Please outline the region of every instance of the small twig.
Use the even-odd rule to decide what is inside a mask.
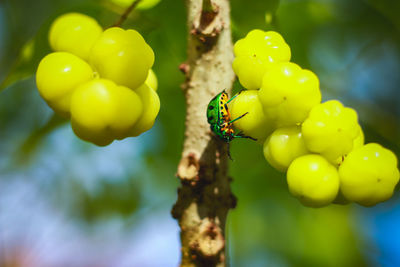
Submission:
[[[132,2],[132,3],[124,12],[120,17],[118,21],[114,24],[113,25],[112,27],[120,27],[122,23],[126,20],[128,16],[131,12],[141,1],[142,0],[136,0]]]

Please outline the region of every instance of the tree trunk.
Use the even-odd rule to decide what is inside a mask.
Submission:
[[[227,145],[212,134],[206,119],[206,112],[208,103],[213,97],[224,89],[230,91],[234,78],[234,74],[231,66],[233,58],[233,51],[230,26],[230,9],[228,0],[187,0],[188,22],[188,59],[186,63],[181,64],[180,68],[186,76],[186,81],[183,85],[183,89],[186,99],[186,124],[184,145],[181,160],[178,167],[177,175],[181,182],[181,186],[178,190],[178,199],[172,210],[172,215],[179,221],[182,249],[181,266],[225,266],[225,235],[224,231],[227,214],[230,208],[234,208],[236,201],[230,190],[230,180],[227,175],[228,162],[227,155]]]

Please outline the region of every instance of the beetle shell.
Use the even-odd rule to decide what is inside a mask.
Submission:
[[[209,124],[220,124],[224,122],[229,119],[229,112],[227,106],[228,96],[225,91],[223,91],[217,95],[212,99],[208,105],[207,110],[207,119]]]
[[[226,142],[230,142],[234,136],[234,132],[232,124],[229,123],[230,117],[229,111],[227,105],[228,100],[228,96],[226,92],[222,90],[222,92],[215,96],[209,103],[207,109],[207,118],[209,125],[210,123],[210,128],[218,137],[222,139]]]

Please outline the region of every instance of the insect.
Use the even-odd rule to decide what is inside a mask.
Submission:
[[[228,95],[224,90],[214,97],[209,103],[207,109],[207,119],[211,129],[213,133],[228,144],[228,155],[230,159],[231,157],[229,151],[229,143],[235,138],[246,138],[251,139],[257,141],[253,137],[243,135],[241,132],[235,133],[235,130],[233,128],[233,123],[248,114],[247,112],[236,118],[232,120],[230,116],[229,110],[227,104],[231,102],[240,92],[234,96],[230,99],[228,99]]]

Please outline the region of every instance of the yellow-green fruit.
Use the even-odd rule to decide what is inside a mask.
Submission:
[[[71,103],[71,119],[72,127],[76,135],[82,139],[93,143],[100,146],[104,146],[109,144],[115,139],[122,139],[129,136],[129,132],[138,120],[143,110],[143,106],[140,97],[133,91],[126,87],[117,85],[112,81],[104,79],[96,79],[83,84],[76,89],[72,96]]]
[[[399,171],[397,166],[398,162],[394,153],[378,144],[374,143],[369,143],[358,149],[351,151],[347,156],[339,168],[339,172],[342,194],[348,199],[365,206],[371,206],[389,199],[392,195],[395,187],[399,180]]]
[[[308,70],[302,69],[294,63],[287,62],[285,63],[276,63],[264,76],[262,84],[259,93],[259,97],[266,115],[274,119],[277,127],[290,126],[303,122],[308,115],[309,111],[316,105],[320,103],[321,99],[321,95],[319,87],[319,81],[316,75],[312,72]]]
[[[94,44],[100,36],[103,30],[96,20],[86,15],[78,13],[67,13],[57,18],[52,24],[49,33],[49,40],[51,48],[56,51],[64,51],[72,53],[86,60],[88,60],[90,52]]]
[[[154,62],[154,54],[151,48],[137,31],[133,30],[124,30],[117,27],[113,27],[104,31],[94,46],[90,57],[90,61],[92,65],[102,78],[110,79],[120,85],[126,86],[132,89],[135,89],[145,82],[149,71]]]
[[[293,160],[305,154],[309,153],[305,146],[304,140],[303,140],[301,132],[301,128],[298,126],[293,126],[289,127],[279,128],[272,133],[268,138],[264,144],[264,155],[267,161],[275,168],[280,171],[286,171],[289,166]]]
[[[258,57],[244,56],[236,57],[233,62],[232,66],[235,73],[238,77],[240,84],[245,88],[252,90],[259,89],[261,86],[262,79],[264,75],[268,68],[270,68],[272,63],[266,60],[261,59]]]
[[[313,207],[321,207],[330,204],[337,196],[339,188],[339,177],[337,169],[322,156],[314,154],[310,154],[302,156],[295,159],[290,165],[287,172],[287,180],[290,193],[297,198],[303,205]]]
[[[360,125],[358,125],[359,131],[358,135],[356,137],[353,141],[353,145],[352,149],[349,153],[352,151],[361,147],[364,145],[364,134],[362,129]],[[340,156],[336,159],[336,163],[338,167],[341,164],[347,155],[348,154]]]
[[[234,53],[236,57],[243,56],[252,56],[255,54],[260,57],[265,58],[271,61],[276,61],[280,62],[285,61],[289,61],[291,56],[290,47],[286,43],[282,36],[278,33],[274,31],[270,31],[266,32],[258,29],[254,29],[247,34],[246,37],[237,41],[234,46]]]
[[[154,90],[157,91],[158,87],[158,82],[157,77],[152,69],[150,69],[148,73],[147,77],[145,81],[145,84]]]
[[[246,37],[237,41],[234,46],[235,58],[233,64],[233,68],[241,84],[248,89],[257,89],[261,87],[262,79],[265,73],[270,67],[272,62],[286,62],[290,61],[291,53],[290,48],[279,33],[272,31],[267,32],[257,29],[249,32]]]
[[[42,59],[38,67],[36,74],[36,83],[40,94],[43,98],[54,111],[63,116],[68,116],[70,111],[70,102],[71,96],[76,87],[81,84],[93,79],[93,71],[87,62],[72,54],[65,52],[55,52],[50,54],[49,54]]]
[[[354,141],[361,131],[358,122],[357,114],[353,109],[345,107],[337,100],[331,100],[315,106],[311,111],[308,118],[302,123],[302,132],[307,147],[310,151],[321,154],[334,164],[338,164],[338,159],[346,156],[353,148]]]
[[[229,103],[229,107],[230,115],[231,119],[235,119],[248,112],[244,117],[234,122],[234,127],[242,131],[245,135],[250,136],[257,139],[258,142],[262,144],[273,129],[272,127],[272,123],[264,114],[264,112],[258,98],[258,90],[247,90],[241,92]]]
[[[357,149],[363,146],[365,141],[365,138],[364,133],[360,125],[358,123],[359,132],[355,139],[353,141],[353,150],[356,149]]]
[[[130,131],[130,136],[137,136],[144,132],[149,130],[153,126],[160,109],[160,101],[158,95],[155,91],[145,84],[134,90],[140,97],[143,104],[143,112],[137,122]]]

